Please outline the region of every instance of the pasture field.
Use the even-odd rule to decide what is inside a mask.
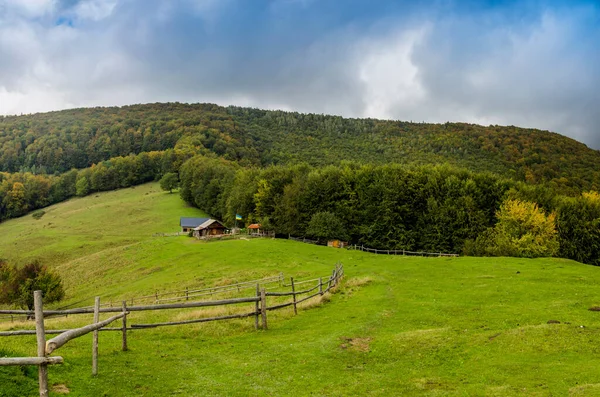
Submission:
[[[269,313],[269,331],[255,331],[252,318],[129,332],[129,352],[120,351],[120,333],[100,333],[99,376],[91,377],[91,334],[71,342],[55,353],[64,357],[65,365],[50,367],[51,395],[92,396],[391,396],[395,395],[452,396],[600,396],[600,313],[587,310],[600,304],[600,269],[563,259],[471,258],[431,258],[388,256],[329,248],[284,240],[262,239],[201,242],[185,237],[152,237],[152,233],[177,231],[179,216],[203,215],[197,210],[185,206],[176,194],[161,193],[156,183],[71,201],[48,208],[40,221],[28,216],[0,224],[0,256],[21,262],[37,257],[62,274],[68,298],[57,305],[90,305],[97,294],[106,303],[161,291],[250,280],[282,273],[302,279],[329,275],[337,260],[344,264],[346,277],[335,293],[302,307],[295,317],[291,308]],[[0,396],[36,394],[37,370],[0,369]],[[35,336],[0,337],[0,355],[35,356]],[[130,323],[185,319],[210,312],[193,309],[130,314]],[[47,328],[63,328],[91,322],[91,316],[49,319]],[[30,324],[0,322],[0,329],[33,328]]]

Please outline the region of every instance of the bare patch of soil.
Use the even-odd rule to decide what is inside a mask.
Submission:
[[[343,349],[347,349],[362,352],[370,352],[370,343],[373,339],[369,337],[365,338],[357,338],[341,337],[340,339],[345,342],[339,346]]]

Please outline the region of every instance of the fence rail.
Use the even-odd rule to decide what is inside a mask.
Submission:
[[[151,236],[154,237],[166,237],[183,236],[187,236],[188,234],[188,232],[173,232],[171,233],[155,233]]]
[[[154,294],[128,298],[128,302],[132,305],[136,302],[141,303],[154,303],[184,301],[203,296],[211,296],[234,292],[241,292],[247,290],[253,290],[257,284],[264,286],[275,284],[284,285],[284,274],[280,272],[277,276],[273,276],[252,280],[212,287],[200,288],[189,288],[171,291],[167,291],[159,292],[157,289]],[[10,313],[6,311],[0,310],[0,322],[12,322],[29,319],[34,311],[21,311]],[[70,314],[81,314],[68,312],[65,306],[65,312],[61,313],[46,314],[46,317],[51,316],[67,316]],[[101,308],[108,307],[120,307],[120,301],[117,306],[115,302],[110,302],[101,304]],[[84,306],[77,309],[88,309],[93,312],[94,306]]]
[[[452,253],[432,252],[415,251],[401,250],[382,250],[370,248],[362,246],[354,245],[350,245],[348,249],[374,253],[377,254],[398,255],[409,256],[423,256],[446,257],[457,257],[460,255]]]
[[[330,277],[325,280],[321,278],[295,282],[292,276],[287,287],[291,287],[291,292],[268,291],[258,283],[254,285],[256,296],[217,300],[131,306],[127,306],[127,302],[123,301],[121,307],[101,307],[100,298],[96,296],[94,308],[86,307],[61,310],[43,310],[40,290],[34,292],[35,310],[0,310],[0,314],[35,316],[36,330],[20,330],[0,332],[0,336],[15,336],[36,334],[37,338],[38,357],[22,357],[0,358],[0,366],[11,365],[37,365],[39,369],[39,384],[40,396],[44,397],[48,396],[47,364],[63,364],[63,357],[49,357],[50,354],[71,340],[93,332],[92,353],[92,375],[98,375],[98,331],[120,331],[122,335],[122,351],[127,350],[127,332],[133,330],[148,329],[167,326],[174,326],[224,320],[254,317],[255,329],[267,330],[267,312],[292,306],[297,315],[297,305],[315,297],[326,293],[336,286],[344,275],[343,264],[337,263]],[[179,321],[142,324],[132,324],[127,327],[127,318],[132,312],[236,305],[252,302],[254,311]],[[81,328],[62,330],[45,330],[45,317],[57,315],[89,314],[94,313],[94,322]],[[292,302],[277,303],[268,306],[267,297],[279,299],[292,296]],[[311,282],[318,281],[313,287],[302,290],[296,290],[296,285]],[[120,313],[102,321],[99,320],[100,313]],[[106,327],[118,319],[122,319],[122,327]],[[46,334],[59,334],[55,337],[46,341]],[[276,279],[283,287],[283,280]]]

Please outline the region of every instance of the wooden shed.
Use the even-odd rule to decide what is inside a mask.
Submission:
[[[227,229],[222,223],[214,219],[209,219],[204,222],[193,229],[194,231],[194,236],[197,238],[208,238],[214,236],[224,235]]]

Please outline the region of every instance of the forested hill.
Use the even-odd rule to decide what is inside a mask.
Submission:
[[[0,172],[30,171],[36,173],[55,173],[88,166],[114,157],[173,148],[203,154],[210,152],[245,165],[285,164],[303,162],[318,166],[346,160],[363,163],[382,164],[390,162],[408,164],[447,163],[477,171],[489,171],[515,179],[534,183],[546,182],[565,193],[574,193],[581,190],[600,189],[600,153],[574,140],[551,132],[513,127],[483,126],[461,123],[430,124],[368,119],[351,119],[333,116],[200,104],[167,103],[118,107],[77,109],[31,115],[0,117]]]

